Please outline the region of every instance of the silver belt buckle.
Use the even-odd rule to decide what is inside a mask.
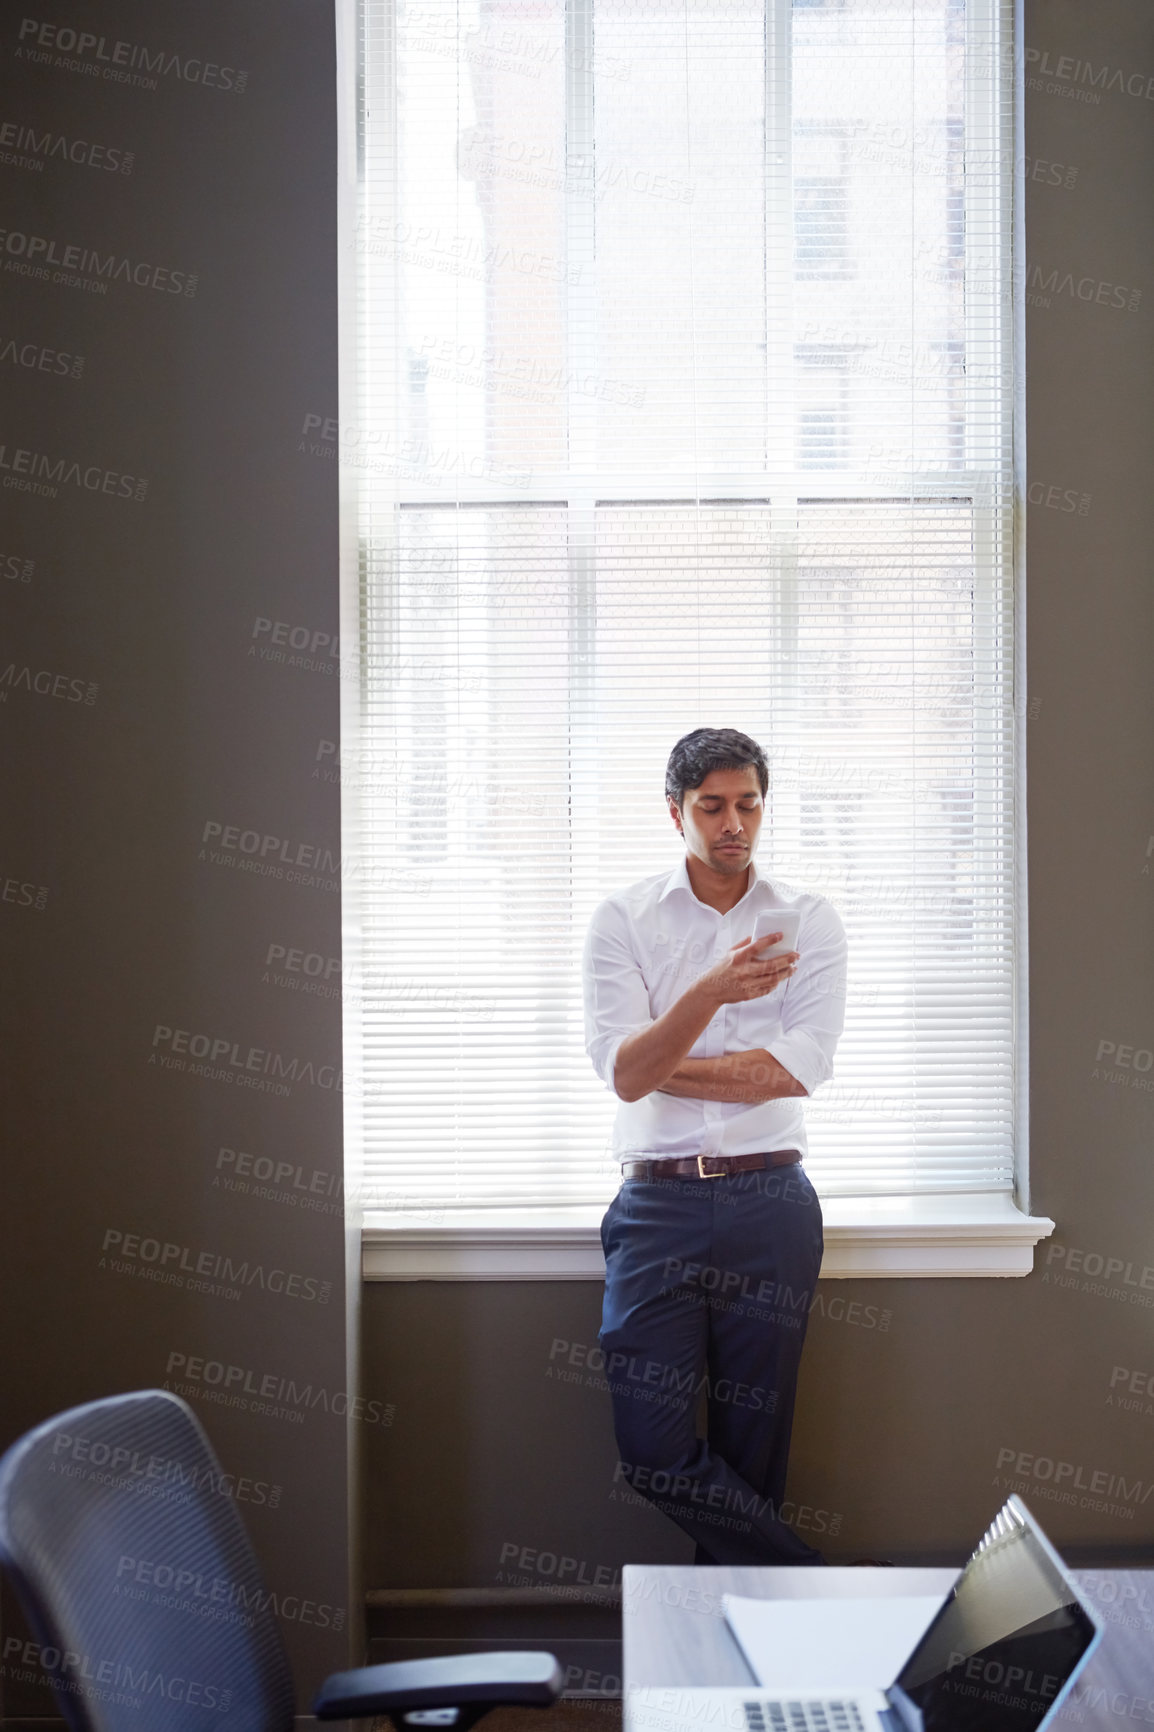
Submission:
[[[712,1158],[720,1158],[703,1154],[696,1156],[699,1176],[704,1179],[718,1179],[726,1176],[724,1171],[716,1173],[706,1172],[702,1164],[704,1160]]]

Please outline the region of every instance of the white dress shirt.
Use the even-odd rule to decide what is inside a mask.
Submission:
[[[676,869],[643,880],[600,903],[592,918],[585,943],[583,972],[587,1053],[606,1086],[613,1090],[617,1050],[626,1036],[645,1029],[740,940],[752,935],[755,916],[764,909],[800,909],[797,969],[792,977],[768,996],[721,1006],[686,1056],[707,1058],[764,1048],[811,1093],[832,1074],[834,1051],[843,1027],[846,984],[846,938],[840,916],[822,896],[796,893],[760,874],[751,861],[747,893],[724,915],[694,895],[684,858]],[[726,1155],[807,1147],[802,1096],[751,1104],[679,1097],[656,1090],[636,1101],[618,1104],[612,1147],[619,1159]]]

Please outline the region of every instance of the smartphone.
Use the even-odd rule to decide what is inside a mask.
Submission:
[[[784,935],[780,941],[765,948],[759,954],[761,960],[770,959],[798,949],[798,938],[801,915],[799,910],[784,909],[775,911],[762,911],[756,916],[752,937],[756,940],[778,931]]]

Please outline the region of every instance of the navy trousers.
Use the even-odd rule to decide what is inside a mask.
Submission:
[[[826,1561],[782,1520],[797,1374],[823,1250],[822,1215],[817,1195],[800,1164],[711,1179],[624,1180],[604,1217],[601,1230],[606,1276],[600,1343],[612,1399],[619,1458],[617,1476],[679,1524],[697,1543],[695,1562],[733,1565],[822,1564]],[[697,1411],[702,1390],[707,1404],[706,1436],[697,1435]]]

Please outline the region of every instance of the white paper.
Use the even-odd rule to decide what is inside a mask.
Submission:
[[[760,1685],[779,1691],[810,1689],[885,1690],[892,1684],[943,1602],[944,1595],[812,1599],[757,1599],[725,1594],[723,1600],[727,1621]]]

